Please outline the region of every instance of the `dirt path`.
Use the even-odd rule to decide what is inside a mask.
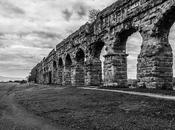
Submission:
[[[175,96],[169,96],[158,94],[147,93],[141,92],[135,92],[129,91],[115,90],[102,89],[94,88],[82,88],[80,89],[94,90],[99,91],[112,92],[121,93],[135,95],[141,96],[145,96],[155,98],[162,99],[171,100],[175,101]]]
[[[0,130],[65,130],[65,128],[57,128],[56,126],[52,126],[54,125],[47,123],[49,122],[45,120],[28,112],[23,108],[15,102],[14,98],[15,94],[12,92],[11,94],[7,94],[2,97],[0,104],[0,108],[2,112],[2,114],[0,120]],[[31,90],[27,90],[25,91],[29,91]]]

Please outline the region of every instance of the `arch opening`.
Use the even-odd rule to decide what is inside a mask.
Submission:
[[[132,79],[131,80],[137,79],[137,63],[138,55],[139,55],[141,50],[141,46],[143,41],[141,34],[138,32],[134,32],[134,33],[130,35],[127,39],[126,44],[126,53],[128,54],[127,61],[127,75],[128,79]]]
[[[104,82],[105,78],[104,71],[105,67],[104,69],[105,66],[104,63],[105,61],[105,57],[103,57],[107,54],[106,47],[107,46],[103,46],[103,47],[100,54],[100,58],[102,71],[102,82]]]
[[[79,64],[80,63],[84,64],[85,60],[85,55],[83,50],[81,49],[80,48],[76,54],[76,60]]]
[[[158,22],[155,27],[158,28],[158,35],[160,36],[164,35],[168,36],[170,32],[170,30],[173,25],[175,21],[175,6],[173,6],[163,14],[162,17]]]
[[[66,57],[65,65],[66,67],[70,67],[72,65],[72,61],[70,56],[69,53]]]
[[[119,33],[118,37],[119,39],[119,43],[116,45],[115,46],[114,50],[118,52],[120,52],[123,53],[121,52],[125,53],[126,52],[126,48],[128,37],[129,37],[133,34],[137,32],[137,30],[133,28],[130,29],[126,30],[125,30],[120,33]]]
[[[118,54],[119,52],[118,59],[115,59],[120,63],[119,66],[118,71],[120,72],[116,73],[120,76],[116,77],[120,79],[118,80],[121,81],[120,85],[121,87],[125,86],[130,87],[137,87],[137,72],[138,68],[137,67],[138,61],[138,57],[140,53],[143,40],[141,35],[136,29],[132,28],[131,29],[123,31],[123,32],[119,34],[119,42],[115,50]]]
[[[103,49],[105,45],[105,43],[101,41],[99,41],[95,43],[94,42],[92,54],[94,58],[99,59],[100,61],[100,56]]]
[[[73,81],[75,86],[84,86],[85,84],[85,68],[84,64],[85,60],[85,54],[83,50],[81,49],[79,49],[76,54],[76,57],[75,58],[77,63],[75,67],[74,81]]]
[[[56,69],[57,69],[57,65],[56,61],[53,61],[53,68]]]
[[[55,61],[53,61],[53,72],[52,70],[53,76],[52,83],[56,84],[57,76],[57,62]]]
[[[105,54],[105,43],[102,41],[100,40],[96,42],[91,46],[91,55],[93,59],[93,64],[92,68],[91,79],[92,85],[101,85],[103,83],[104,75],[104,57],[103,57]]]
[[[65,64],[64,75],[64,85],[68,85],[68,86],[72,85],[71,80],[71,74],[72,76],[71,72],[72,68],[71,70],[72,62],[71,58],[69,54],[68,53],[65,60]]]
[[[63,62],[62,58],[59,58],[58,66],[61,67],[63,67]]]
[[[58,63],[58,84],[61,85],[63,84],[63,62],[62,58],[59,58]]]

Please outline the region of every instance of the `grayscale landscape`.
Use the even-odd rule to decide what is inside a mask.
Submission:
[[[175,130],[175,43],[175,0],[88,0],[84,1],[80,0],[0,0],[0,130]]]

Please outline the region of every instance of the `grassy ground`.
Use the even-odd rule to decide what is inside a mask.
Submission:
[[[16,96],[15,97],[17,102],[28,110],[36,115],[44,118],[54,123],[58,126],[64,126],[71,129],[92,130],[139,130],[151,130],[149,129],[156,130],[175,129],[175,102],[173,101],[162,100],[140,96],[135,96],[131,95],[108,92],[95,91],[89,90],[84,90],[76,88],[67,88],[63,89],[51,88],[47,88],[43,89],[37,89],[29,91],[16,92]]]
[[[15,93],[19,92],[22,93],[25,91],[35,90],[36,89],[41,89],[34,85],[22,84],[24,85],[13,83],[0,83],[0,130],[65,130],[62,126],[62,128],[59,127],[55,128],[54,125],[50,124],[50,122],[46,120],[42,119],[38,116],[36,116],[25,110],[25,109],[15,102],[14,97]],[[66,130],[68,130],[67,128]]]

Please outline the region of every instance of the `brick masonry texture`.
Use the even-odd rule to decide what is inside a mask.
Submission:
[[[108,87],[108,86],[119,87],[127,87],[127,64],[126,43],[128,37],[137,31],[141,34],[143,41],[141,48],[141,51],[138,57],[137,72],[138,87],[154,88],[161,89],[172,89],[173,73],[172,67],[173,63],[173,56],[172,49],[168,41],[169,31],[175,20],[175,0],[119,0],[99,13],[96,20],[92,23],[87,23],[79,28],[81,29],[76,31],[56,46],[56,48],[51,51],[49,55],[45,58],[32,69],[31,73],[35,78],[36,83],[47,84],[54,84],[76,86],[81,86],[102,85]],[[100,54],[103,47],[105,47],[106,52],[103,70],[104,72],[104,79],[102,82],[102,64],[100,60]]]

